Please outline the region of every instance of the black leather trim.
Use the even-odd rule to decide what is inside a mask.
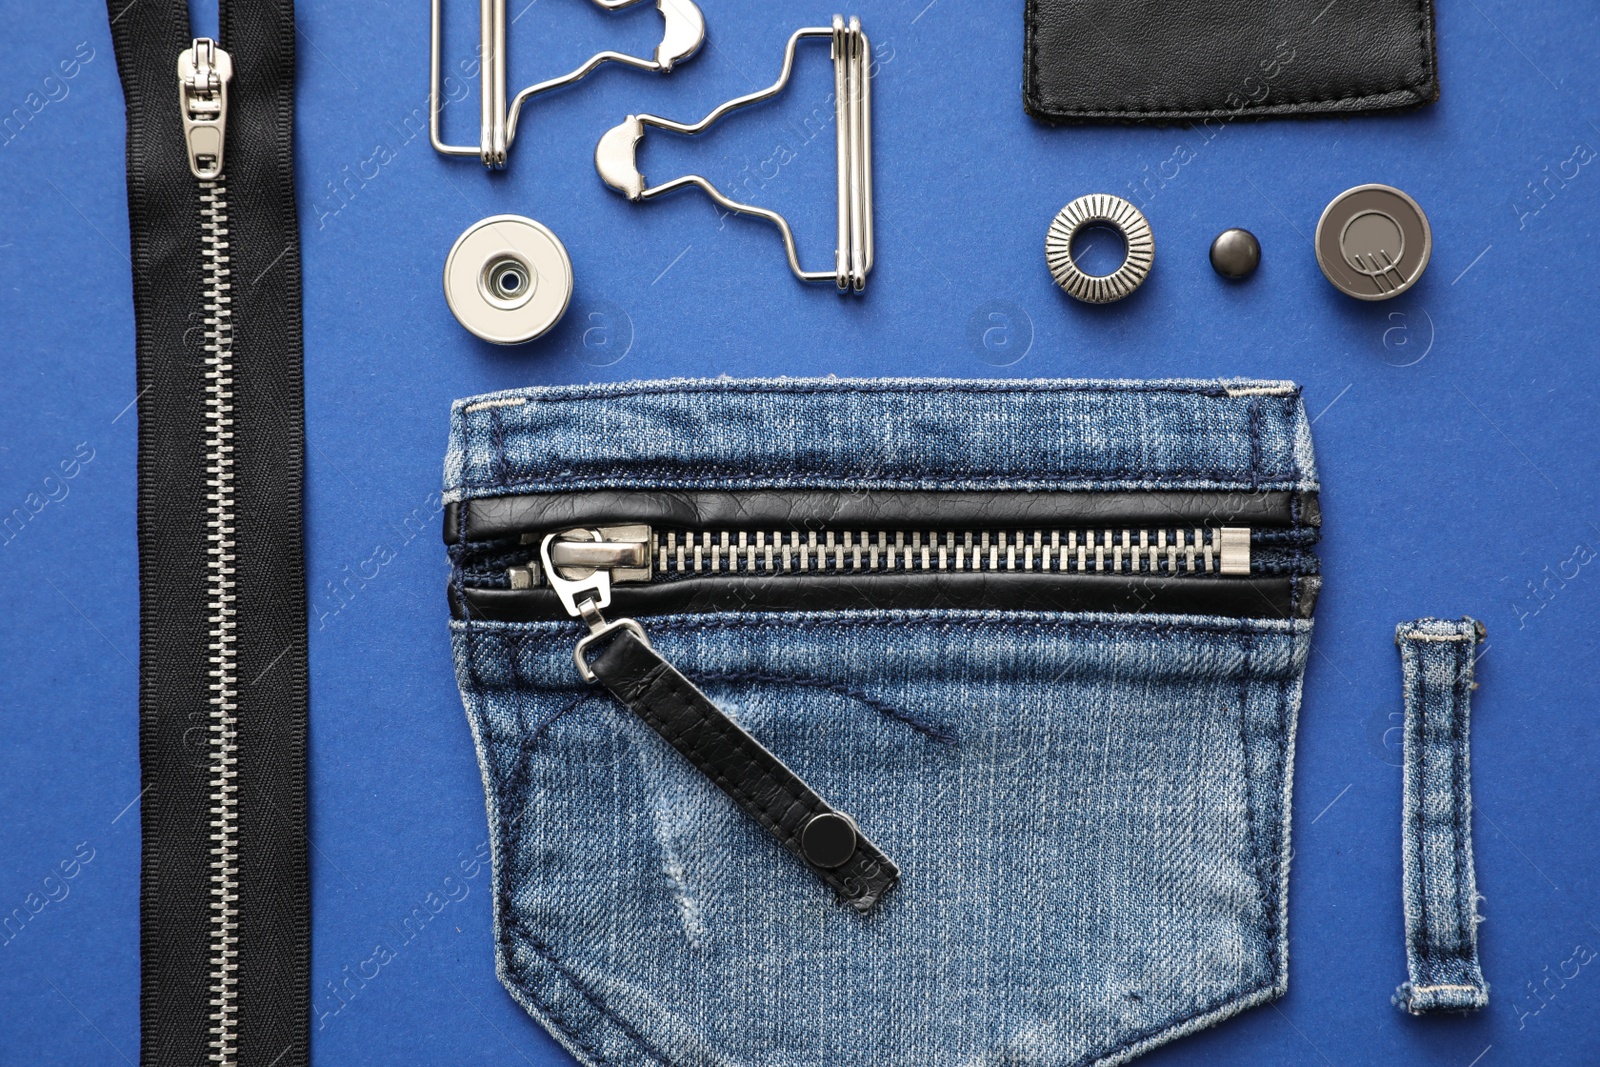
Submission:
[[[635,617],[728,611],[971,610],[1197,614],[1244,618],[1310,618],[1321,580],[1313,576],[1148,578],[1127,576],[1044,573],[934,573],[855,575],[810,574],[747,578],[731,575],[613,586],[610,615]],[[452,617],[505,622],[551,621],[569,618],[551,589],[458,589],[450,586]]]
[[[1031,115],[1051,122],[1169,122],[1206,120],[1172,157],[1134,178],[1133,188],[1150,181],[1152,195],[1227,122],[1239,118],[1370,112],[1415,107],[1439,98],[1433,0],[1164,0],[1158,3],[1123,0],[1028,0],[1025,13],[1024,105]]]
[[[898,882],[898,868],[859,829],[854,820],[836,811],[778,758],[720,710],[684,676],[630,632],[620,631],[590,667],[606,688],[715,783],[837,893],[841,901],[861,913],[869,910]],[[854,848],[831,833],[824,849],[813,841],[803,843],[808,825],[821,816],[830,832],[840,827],[827,816],[843,816],[855,831]]]
[[[445,507],[444,537],[447,544],[505,537],[524,532],[563,530],[574,526],[637,523],[694,529],[734,528],[819,530],[828,527],[895,529],[1039,527],[1132,524],[1291,526],[1320,524],[1317,494],[1282,491],[980,492],[789,490],[711,491],[613,490],[484,497]]]

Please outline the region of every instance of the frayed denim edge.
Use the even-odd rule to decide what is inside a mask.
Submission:
[[[1017,477],[1010,475],[872,479],[840,476],[768,477],[757,476],[681,478],[646,470],[642,473],[617,476],[526,480],[501,484],[452,484],[447,477],[440,499],[446,504],[518,494],[558,494],[571,492],[612,490],[685,491],[831,490],[857,492],[877,491],[980,492],[1018,491],[1037,492],[1119,492],[1208,491],[1248,494],[1267,492],[1320,492],[1320,483],[1313,477],[1262,479],[1254,483],[1213,472],[1175,472],[1164,478],[1137,477],[1132,473],[1091,473],[1042,479]]]
[[[537,943],[523,936],[519,942],[534,954],[544,983],[563,991],[560,999],[536,996],[530,984],[514,973],[509,926],[502,915],[500,822],[490,768],[476,715],[463,700],[484,784],[491,842],[491,877],[496,976],[514,1000],[584,1067],[621,1067],[626,1061],[608,1059],[586,1047],[566,1020],[568,995],[575,995],[604,1022],[605,1038],[588,1044],[623,1042],[645,1062],[665,1067],[686,1067],[691,1060],[666,1058],[564,969]],[[1280,682],[1281,698],[1286,707],[1279,851],[1278,897],[1272,971],[1267,983],[1239,990],[1185,1018],[1174,1019],[1121,1046],[1088,1055],[1062,1067],[1116,1067],[1165,1044],[1197,1032],[1285,995],[1288,984],[1287,904],[1291,841],[1293,768],[1303,681],[1303,676]],[[1291,636],[1309,633],[1310,623],[1288,629]]]
[[[595,399],[609,399],[673,393],[736,394],[765,393],[819,393],[970,392],[974,393],[1049,392],[1108,392],[1192,394],[1221,399],[1241,399],[1253,395],[1301,396],[1301,387],[1291,380],[1236,378],[1207,379],[1187,378],[1134,379],[1118,378],[962,378],[909,376],[847,377],[780,376],[737,379],[685,377],[576,384],[516,387],[453,400],[451,414],[464,413],[470,408]]]

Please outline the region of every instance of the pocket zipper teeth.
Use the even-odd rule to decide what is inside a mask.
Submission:
[[[1215,575],[1248,576],[1252,571],[1249,527],[1132,527],[999,530],[829,530],[824,532],[769,530],[655,530],[637,526],[590,531],[598,540],[572,543],[572,550],[593,554],[635,543],[644,565],[611,565],[614,581],[627,582],[696,575],[861,574],[946,572],[1033,573],[1171,576]],[[508,569],[512,589],[524,589],[540,584],[539,565],[531,563]],[[635,541],[606,540],[622,529]],[[583,565],[602,567],[591,558]]]
[[[741,573],[967,571],[1156,574],[1249,574],[1249,529],[1240,527],[1122,528],[995,531],[828,531],[824,533],[790,531],[652,531],[649,547],[656,575],[724,574]]]

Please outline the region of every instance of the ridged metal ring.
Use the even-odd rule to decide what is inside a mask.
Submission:
[[[1146,278],[1153,262],[1154,248],[1153,233],[1144,215],[1127,200],[1108,194],[1090,194],[1071,201],[1057,214],[1048,231],[1046,242],[1047,263],[1057,284],[1071,296],[1088,303],[1109,303],[1125,298],[1137,289]],[[1121,265],[1110,274],[1102,276],[1085,273],[1073,260],[1071,250],[1072,239],[1085,227],[1098,224],[1108,225],[1120,232],[1126,247],[1126,255]]]

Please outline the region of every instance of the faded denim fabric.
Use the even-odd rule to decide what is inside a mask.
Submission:
[[[455,402],[445,473],[445,502],[515,492],[553,492],[609,488],[879,488],[950,490],[1059,489],[1230,489],[1263,491],[1316,488],[1309,428],[1297,387],[1287,382],[1223,381],[965,381],[930,379],[726,379],[620,383],[513,390]]]
[[[1470,702],[1477,646],[1486,637],[1482,624],[1468,617],[1455,621],[1427,618],[1401,624],[1395,633],[1402,660],[1404,699],[1403,889],[1408,977],[1393,996],[1394,1004],[1415,1015],[1480,1009],[1488,1004],[1488,988],[1481,969],[1477,946],[1478,900],[1472,851],[1469,735]]]
[[[580,623],[452,622],[456,669],[480,760],[494,852],[497,971],[510,992],[583,1064],[797,1067],[1114,1064],[1283,993],[1287,982],[1286,910],[1293,744],[1311,623],[1198,616],[926,610],[640,616],[655,648],[876,841],[901,867],[901,884],[867,917],[837,905],[831,892],[715,786],[604,690],[584,685],[572,667]],[[1299,391],[1286,382],[998,382],[781,380],[650,383],[520,390],[455,404],[446,499],[593,488],[1205,488],[1248,492],[1318,488]]]

